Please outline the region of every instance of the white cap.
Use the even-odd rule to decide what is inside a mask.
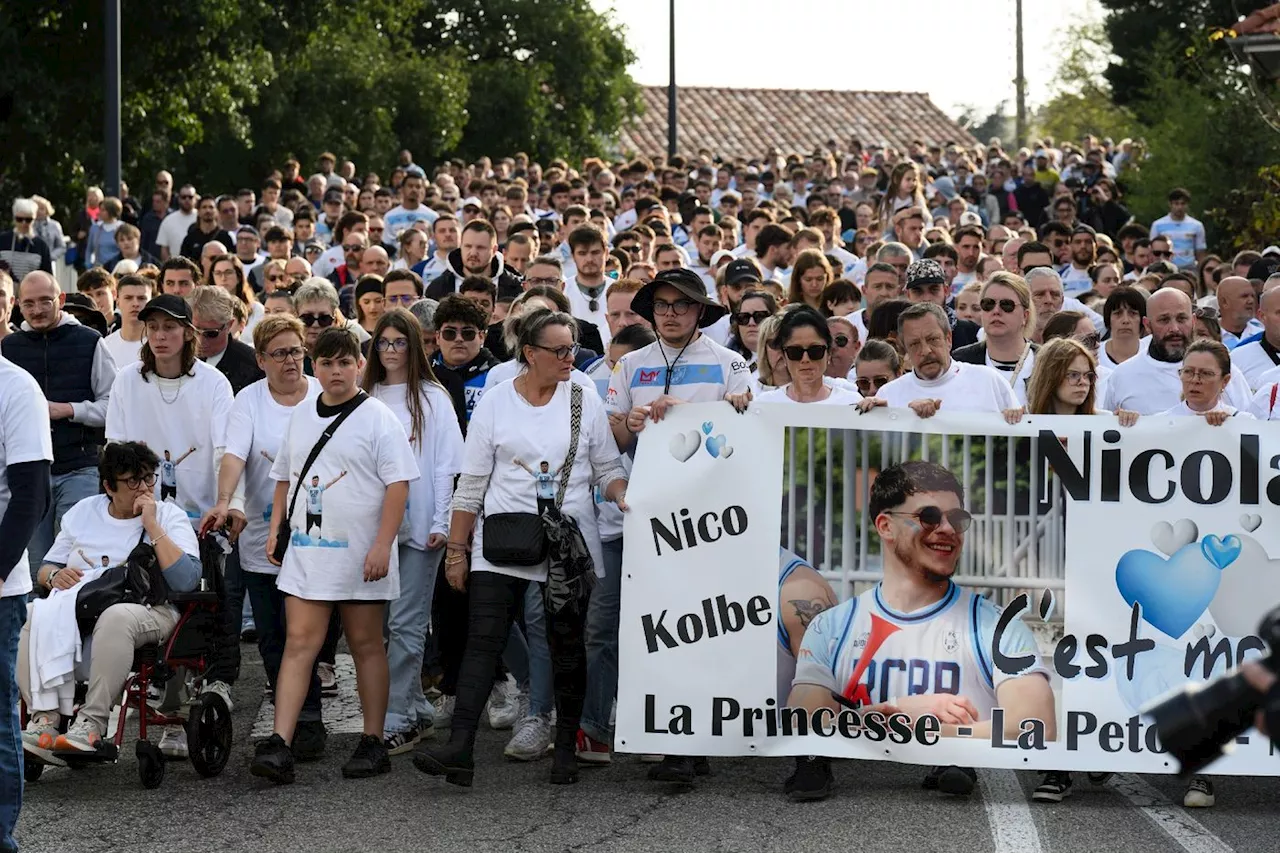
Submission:
[[[483,210],[483,205],[480,199],[474,196],[464,198],[460,205],[460,209],[464,209],[469,206],[474,206]]]
[[[966,211],[959,217],[959,226],[972,226],[970,225],[982,226],[981,217],[976,213],[972,211]]]
[[[1274,255],[1280,257],[1280,246],[1272,245],[1262,251],[1261,255],[1263,256]]]
[[[731,251],[721,249],[714,253],[710,261],[710,266],[714,268],[723,261],[732,260],[734,256]]]

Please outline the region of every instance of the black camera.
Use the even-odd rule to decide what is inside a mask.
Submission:
[[[1226,753],[1228,744],[1255,724],[1256,713],[1262,707],[1264,696],[1247,683],[1241,673],[1234,671],[1202,685],[1192,685],[1145,711],[1153,718],[1161,744],[1180,764],[1179,776],[1193,775]],[[1269,654],[1259,662],[1275,673],[1280,671],[1277,651],[1280,647],[1280,607],[1267,614],[1259,626],[1258,635],[1269,647]],[[1273,736],[1280,737],[1280,732],[1272,732]]]

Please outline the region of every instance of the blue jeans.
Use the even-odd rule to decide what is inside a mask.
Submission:
[[[585,630],[585,640],[587,659],[587,688],[581,724],[583,731],[594,740],[612,744],[613,729],[609,722],[613,702],[616,696],[618,677],[618,645],[623,539],[619,538],[602,542],[605,577],[597,580],[590,599]]]
[[[524,627],[522,632],[517,624],[512,624],[503,658],[508,668],[520,686],[529,696],[531,716],[550,714],[554,709],[554,691],[551,655],[546,634],[546,623],[541,584],[530,583],[525,591],[522,610]]]
[[[444,552],[443,548],[432,551],[416,549],[407,544],[400,544],[399,552],[400,597],[388,603],[386,619],[387,651],[390,682],[389,698],[384,726],[387,733],[406,732],[433,719],[435,711],[425,697],[421,683],[426,634],[431,612],[437,574]]]
[[[64,474],[52,476],[51,507],[38,524],[28,544],[29,565],[33,580],[56,536],[56,528],[60,527],[62,517],[69,509],[81,500],[99,493],[100,487],[97,468],[82,468]]]
[[[257,642],[269,685],[274,690],[286,641],[286,621],[285,596],[276,586],[276,576],[259,572],[243,571],[241,575],[246,596],[251,605],[257,628]],[[322,716],[320,685],[313,662],[308,690],[298,717],[298,721],[320,721]]]
[[[14,834],[20,810],[23,791],[23,750],[18,709],[19,703],[16,669],[20,633],[26,619],[27,607],[26,596],[17,595],[0,598],[0,851],[17,851],[17,844]]]

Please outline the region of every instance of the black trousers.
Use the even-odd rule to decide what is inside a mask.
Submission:
[[[473,742],[481,712],[492,688],[495,666],[503,651],[512,626],[520,611],[529,581],[489,571],[472,572],[468,578],[470,598],[467,638],[457,682],[457,701],[452,722],[452,738]],[[584,635],[586,612],[584,607],[581,612],[555,615],[547,612],[547,637],[551,657],[557,721],[556,747],[573,748],[581,716],[586,686],[586,657]]]

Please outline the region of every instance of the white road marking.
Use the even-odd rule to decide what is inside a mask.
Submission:
[[[335,668],[338,687],[338,695],[322,697],[322,714],[326,729],[331,734],[358,734],[363,732],[363,720],[359,698],[357,694],[353,658],[348,654],[337,654]],[[272,734],[274,723],[274,704],[264,697],[250,735],[251,740],[267,739]]]
[[[1043,848],[1027,797],[1013,770],[979,769],[979,787],[986,811],[994,844],[994,853],[1042,853]]]
[[[1108,783],[1128,799],[1187,853],[1233,853],[1233,849],[1191,816],[1191,812],[1178,803],[1173,803],[1158,790],[1134,774],[1115,774]]]

